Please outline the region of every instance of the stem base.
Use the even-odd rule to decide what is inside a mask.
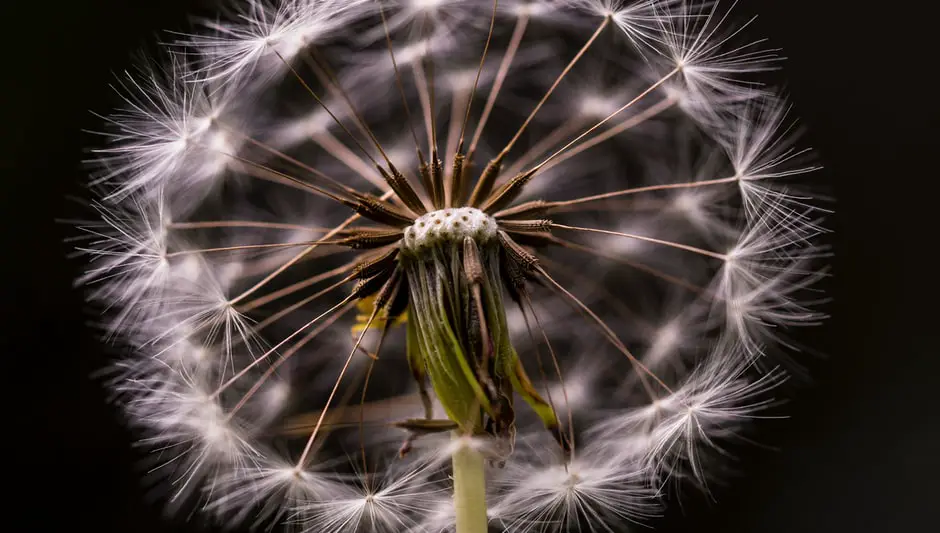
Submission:
[[[454,486],[454,503],[456,518],[456,533],[488,533],[485,474],[485,462],[483,454],[473,448],[468,438],[453,454],[452,459]],[[456,439],[464,440],[466,437],[456,435]]]

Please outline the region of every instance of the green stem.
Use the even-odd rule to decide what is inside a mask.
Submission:
[[[456,533],[487,533],[488,529],[487,511],[485,489],[485,478],[484,457],[480,452],[467,445],[462,445],[453,453],[452,460],[454,484],[454,503],[456,514]]]

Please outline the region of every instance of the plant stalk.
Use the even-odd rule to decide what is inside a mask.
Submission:
[[[484,457],[480,452],[465,444],[461,446],[453,453],[452,460],[454,487],[454,502],[456,517],[456,533],[487,533],[488,529],[487,511],[485,489],[485,468]],[[463,438],[458,435],[454,438]]]

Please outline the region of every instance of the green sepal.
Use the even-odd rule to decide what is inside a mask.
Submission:
[[[414,325],[412,336],[417,346],[417,354],[409,348],[409,360],[418,366],[422,362],[436,395],[449,418],[459,425],[464,433],[476,433],[480,430],[481,409],[490,410],[490,402],[467,359],[466,354],[450,326],[444,295],[446,273],[438,270],[448,268],[438,259],[428,262],[418,262],[412,266],[417,279],[409,285],[412,294],[409,326]],[[428,272],[429,267],[435,270],[433,274]]]

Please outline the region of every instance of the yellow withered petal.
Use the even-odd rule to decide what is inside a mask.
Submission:
[[[352,337],[356,337],[365,329],[374,310],[375,300],[375,295],[362,298],[356,303],[357,313],[355,317],[355,322],[351,328]],[[385,328],[389,318],[386,310],[382,309],[369,326],[369,329],[376,329],[381,330]],[[398,327],[407,322],[407,309],[392,320],[391,327]]]

